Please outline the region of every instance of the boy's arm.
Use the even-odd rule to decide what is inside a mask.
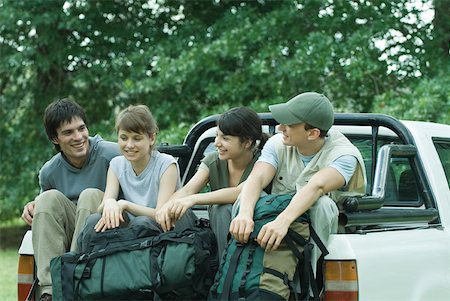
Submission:
[[[24,207],[22,215],[22,219],[30,226],[32,226],[33,214],[34,216],[35,201],[30,201],[32,202],[28,202]]]
[[[263,226],[257,238],[257,242],[268,251],[277,249],[285,236],[291,223],[308,210],[322,196],[331,191],[337,190],[345,185],[345,180],[341,173],[334,168],[330,167],[326,167],[315,174],[306,185],[296,192],[287,208],[273,221]]]
[[[276,172],[276,170],[271,164],[263,162],[257,162],[243,186],[240,198],[240,207],[238,215],[233,219],[230,225],[230,234],[238,241],[246,243],[254,227],[253,215],[255,206],[263,189],[268,186],[274,177]]]
[[[24,208],[21,217],[29,226],[32,226],[32,222],[34,214],[35,206],[36,201],[34,200],[29,202],[24,206]],[[40,190],[39,194],[40,194],[44,191],[51,188],[44,188],[48,186],[45,181],[48,177],[44,176],[44,171],[44,167],[39,171],[38,178]]]

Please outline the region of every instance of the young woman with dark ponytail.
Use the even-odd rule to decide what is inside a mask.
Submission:
[[[184,187],[174,193],[167,204],[156,215],[157,220],[165,230],[170,229],[175,221],[181,218],[189,208],[195,205],[207,205],[212,228],[217,237],[219,256],[226,247],[231,216],[232,206],[241,191],[242,185],[251,171],[268,136],[262,132],[262,124],[258,115],[252,110],[246,107],[236,107],[222,114],[217,121],[217,131],[214,144],[216,151],[206,155],[196,173]],[[199,192],[209,183],[211,191],[203,193]]]

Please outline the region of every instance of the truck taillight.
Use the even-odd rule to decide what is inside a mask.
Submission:
[[[325,301],[358,301],[358,288],[357,265],[355,260],[325,260]]]
[[[32,286],[34,279],[34,257],[31,255],[19,255],[18,270],[18,301],[22,301],[26,300]],[[29,300],[35,300],[33,298]]]

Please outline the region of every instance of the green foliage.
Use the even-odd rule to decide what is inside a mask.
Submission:
[[[41,119],[46,105],[54,99],[69,96],[74,98],[88,111],[90,133],[100,133],[105,139],[116,140],[113,124],[115,113],[129,104],[144,103],[150,107],[160,126],[159,142],[180,143],[188,130],[196,121],[211,114],[216,114],[238,105],[247,105],[260,112],[267,111],[268,104],[281,102],[302,91],[312,90],[326,93],[332,100],[337,111],[369,112],[386,112],[402,118],[434,120],[449,123],[441,104],[448,106],[449,94],[445,77],[448,65],[448,18],[445,1],[435,0],[436,11],[433,23],[422,23],[417,6],[411,6],[411,0],[387,1],[275,1],[269,0],[255,1],[129,0],[125,1],[81,0],[0,0],[0,134],[1,138],[0,219],[19,215],[23,205],[38,193],[37,176],[40,167],[54,152],[44,133]],[[412,96],[417,103],[413,108],[410,104]]]
[[[448,75],[449,70],[443,70],[437,77],[429,78],[425,78],[418,80],[414,88],[407,88],[389,91],[376,97],[373,108],[374,112],[388,114],[400,119],[411,120],[416,120],[440,123],[446,124],[450,124],[450,79]]]

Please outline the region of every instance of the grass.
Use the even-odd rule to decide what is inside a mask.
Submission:
[[[1,265],[0,274],[0,300],[11,301],[17,300],[17,271],[18,255],[17,250],[13,249],[9,249],[3,250],[3,248],[0,252],[0,267]]]
[[[23,236],[28,228],[20,219],[15,219],[10,221],[1,223],[0,226],[0,294],[0,300],[5,301],[17,301],[17,278],[18,256],[18,249]]]

